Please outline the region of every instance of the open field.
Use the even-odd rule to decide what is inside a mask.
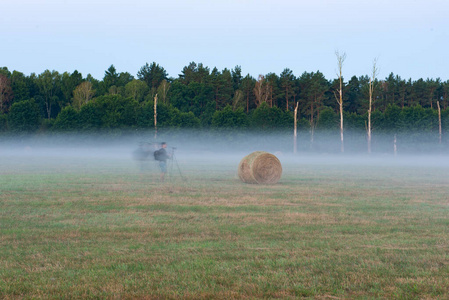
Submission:
[[[444,158],[431,160],[413,158],[409,160],[377,157],[368,159],[344,157],[280,157],[285,171],[278,185],[271,186],[249,185],[240,182],[235,175],[240,157],[188,157],[180,153],[178,160],[185,182],[174,167],[171,178],[162,184],[157,182],[157,169],[154,162],[149,162],[141,168],[126,155],[97,157],[83,156],[55,156],[9,153],[1,157],[0,168],[0,299],[27,298],[146,298],[150,299],[161,298],[266,298],[359,299],[373,298],[418,299],[449,299],[449,166]]]

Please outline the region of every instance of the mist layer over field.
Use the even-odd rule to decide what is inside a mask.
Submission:
[[[179,164],[195,161],[206,162],[210,161],[212,165],[235,166],[246,155],[254,151],[265,151],[275,154],[282,162],[290,164],[301,164],[386,165],[412,165],[449,167],[449,145],[438,143],[438,138],[424,134],[397,137],[395,142],[394,135],[374,136],[372,146],[372,154],[367,153],[366,137],[361,133],[345,133],[345,152],[341,154],[341,145],[338,133],[323,133],[315,134],[313,142],[309,132],[299,132],[297,139],[296,153],[294,153],[294,142],[292,133],[251,133],[215,131],[174,131],[162,132],[155,138],[153,133],[137,133],[121,134],[117,136],[96,134],[83,135],[11,136],[2,138],[0,145],[1,161],[23,163],[34,160],[41,161],[43,165],[57,165],[62,159],[68,160],[72,159],[81,163],[85,160],[93,159],[99,161],[103,159],[124,162],[129,161],[130,165],[149,164],[155,162],[152,153],[158,146],[160,142],[167,142],[168,152],[173,154]],[[136,159],[134,152],[144,146],[148,152],[146,159]],[[6,171],[4,165],[2,171]]]

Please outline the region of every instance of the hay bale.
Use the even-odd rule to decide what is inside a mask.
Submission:
[[[278,158],[272,154],[262,151],[256,151],[244,157],[240,162],[238,168],[238,175],[241,180],[246,183],[263,184],[274,184],[278,182],[282,174],[282,167],[280,162]]]

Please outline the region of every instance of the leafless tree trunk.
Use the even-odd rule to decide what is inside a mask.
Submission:
[[[367,135],[368,151],[369,155],[371,152],[372,130],[371,119],[372,108],[372,105],[374,89],[374,82],[378,71],[376,66],[377,62],[376,58],[373,62],[372,77],[370,78],[369,85],[369,98],[368,119]]]
[[[155,134],[154,138],[157,139],[157,102],[158,98],[157,93],[154,98],[154,120]]]
[[[295,104],[297,105],[296,106],[294,112],[294,151],[293,151],[295,155],[297,152],[297,114],[299,102]]]
[[[343,87],[343,83],[342,70],[343,64],[346,58],[346,52],[341,55],[337,50],[335,53],[337,58],[338,68],[338,73],[337,73],[339,80],[339,89],[337,90],[338,94],[338,97],[336,93],[335,96],[339,105],[340,113],[340,128],[341,148],[341,152],[344,152],[344,142],[343,111],[343,93],[342,91]]]
[[[441,110],[439,101],[437,101],[438,114],[439,122],[439,144],[443,143],[442,142],[442,127],[441,114]]]

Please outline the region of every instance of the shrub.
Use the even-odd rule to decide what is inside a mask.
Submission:
[[[34,99],[30,99],[14,103],[11,107],[10,111],[8,115],[8,123],[9,127],[12,132],[25,132],[29,133],[34,132],[38,130],[41,123],[41,119],[39,106],[35,103]]]
[[[212,127],[217,128],[246,128],[248,125],[248,117],[244,112],[243,108],[237,109],[235,112],[228,104],[223,110],[219,111],[215,111],[212,117]]]
[[[68,106],[61,110],[53,124],[53,129],[57,130],[58,131],[73,131],[78,129],[80,124],[79,123],[79,115],[77,111],[71,106]]]

